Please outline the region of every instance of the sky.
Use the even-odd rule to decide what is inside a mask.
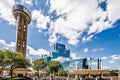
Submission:
[[[15,50],[16,34],[17,23],[15,19],[12,14],[12,8],[14,4],[19,4],[17,3],[24,4],[30,11],[32,16],[31,18],[31,22],[28,26],[27,43],[27,58],[31,59],[32,60],[36,58],[38,58],[43,54],[45,54],[50,55],[48,54],[55,50],[53,50],[53,45],[56,43],[60,43],[65,44],[67,49],[70,49],[71,55],[71,57],[75,59],[79,57],[84,57],[101,58],[102,60],[102,68],[105,69],[120,69],[120,4],[119,6],[120,0],[24,0],[0,0],[0,48],[1,50],[6,49]]]

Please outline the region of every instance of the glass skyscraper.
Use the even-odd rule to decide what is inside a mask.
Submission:
[[[54,45],[54,51],[52,53],[52,59],[60,57],[69,58],[70,58],[70,50],[68,48],[67,50],[64,44],[57,43],[55,44]]]
[[[83,69],[101,69],[101,59],[87,58],[82,58],[72,59],[72,57],[70,57],[70,50],[65,48],[67,47],[63,44],[58,43],[54,44],[54,51],[50,54],[52,55],[44,58],[48,61],[53,60],[53,61],[56,60],[63,60],[59,62],[63,63],[62,64],[63,69],[68,70]]]
[[[72,59],[68,61],[63,62],[62,64],[63,68],[69,70],[82,69],[101,69],[101,59],[87,58],[82,58],[80,59]]]

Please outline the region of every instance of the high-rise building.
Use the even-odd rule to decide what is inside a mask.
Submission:
[[[64,61],[62,64],[63,68],[67,70],[71,70],[80,69],[101,69],[101,59],[87,58],[81,58],[77,59],[71,59],[68,61]]]
[[[30,9],[28,9],[24,6],[21,4],[15,4],[13,7],[13,14],[15,18],[17,21],[17,33],[16,38],[17,36],[16,45],[16,51],[23,53],[24,57],[26,57],[26,51],[27,37],[27,29],[28,25],[31,21],[31,14],[29,10]]]
[[[101,69],[101,59],[87,58],[80,58],[82,59],[77,59],[69,61],[71,62],[70,65],[71,66],[74,68],[79,69]],[[76,67],[73,66],[77,65],[76,66]]]
[[[54,52],[52,52],[52,57],[53,59],[58,57],[62,57],[69,58],[70,56],[70,50],[68,48],[67,50],[64,44],[57,43],[55,44],[54,45]]]
[[[87,58],[83,58],[85,59],[82,59],[82,69],[88,69],[89,66]]]

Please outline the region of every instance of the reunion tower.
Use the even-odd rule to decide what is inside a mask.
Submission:
[[[15,18],[17,21],[17,31],[16,35],[17,33],[16,37],[17,41],[16,39],[16,51],[23,53],[23,56],[26,57],[26,51],[27,37],[27,29],[29,22],[30,24],[31,18],[31,14],[28,8],[27,8],[22,4],[15,4],[13,7],[13,14]]]

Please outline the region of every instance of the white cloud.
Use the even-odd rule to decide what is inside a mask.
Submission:
[[[93,36],[94,35],[89,35],[91,36],[85,37],[82,38],[82,42],[87,42],[92,40]]]
[[[32,54],[32,59],[34,59],[36,57],[40,58],[40,57],[45,55],[50,56],[51,56],[49,51],[48,51],[44,49],[39,49],[35,50],[33,47],[29,46],[27,46],[27,55],[26,53],[27,57],[31,58],[30,57]],[[4,50],[5,49],[15,50],[15,48],[16,42],[12,42],[8,43],[4,40],[2,39],[0,39],[0,46],[2,46]],[[29,56],[29,54],[30,54],[30,55]]]
[[[58,61],[63,62],[71,60],[69,59],[71,58],[66,58],[59,56],[61,57],[58,57],[54,59],[51,60],[56,61]]]
[[[70,53],[70,57],[73,59],[75,59],[77,56],[77,54],[75,53]]]
[[[52,29],[53,26],[52,26],[49,28],[49,32],[48,32],[50,36],[48,40],[50,43],[51,44],[53,44],[58,40],[59,36],[56,36],[56,32],[55,31],[53,27]],[[53,23],[51,23],[52,25],[53,25]]]
[[[32,2],[32,0],[25,0],[25,3],[29,5],[33,5]]]
[[[120,55],[112,55],[109,57],[113,59],[111,60],[116,60],[120,59]]]
[[[88,48],[85,48],[83,52],[86,53],[88,52]]]
[[[11,25],[15,25],[15,20],[12,14],[12,8],[15,3],[14,0],[0,0],[0,18],[6,21]]]
[[[113,68],[110,66],[103,66],[102,69],[108,70]]]
[[[111,26],[110,22],[107,20],[106,22],[105,20],[107,17],[107,13],[104,11],[100,9],[95,15],[94,15],[96,19],[99,19],[97,20],[92,21],[92,27],[91,25],[88,31],[88,34],[95,33],[99,33],[106,29],[110,28]]]
[[[80,59],[81,57],[76,55],[78,54],[76,53],[70,53],[70,57],[73,59]]]
[[[38,28],[40,32],[43,30],[47,29],[47,24],[50,20],[48,16],[44,16],[41,12],[42,11],[34,10],[32,12],[32,19],[36,21],[37,22],[36,25],[37,29]]]
[[[108,17],[113,24],[116,20],[120,19],[120,10],[119,12],[120,7],[119,2],[120,4],[120,0],[107,0],[107,9]]]
[[[98,8],[98,4],[97,0],[91,0],[93,1],[89,0],[85,1],[83,0],[50,0],[51,5],[50,10],[50,12],[55,11],[57,12],[57,15],[63,15],[59,18],[55,20],[57,21],[54,21],[52,26],[55,26],[51,28],[54,28],[53,34],[59,34],[63,36],[67,39],[68,39],[68,43],[74,45],[78,44],[80,40],[78,39],[82,38],[82,41],[82,42],[86,42],[91,40],[92,39],[94,35],[89,35],[92,33],[99,33],[104,30],[110,28],[111,25],[108,20],[106,22],[105,20],[107,17],[107,12],[103,11],[99,6]],[[87,37],[84,36],[82,37],[83,33],[83,32],[87,32],[88,33]],[[93,25],[88,25],[89,23]],[[101,2],[101,1],[102,0],[98,1]]]
[[[10,42],[11,43],[6,46],[10,47],[15,47],[16,42]]]
[[[109,57],[103,57],[100,59],[104,60],[108,58]]]
[[[97,62],[92,62],[91,64],[93,65],[97,65]]]
[[[109,63],[113,64],[117,61],[114,60],[110,60]]]
[[[98,4],[104,1],[106,0],[104,0],[83,0],[50,0],[50,7],[49,14],[53,13],[51,12],[56,11],[57,16],[61,16],[54,21],[50,20],[49,15],[48,16],[42,15],[44,14],[40,11],[42,10],[33,10],[32,13],[32,19],[35,20],[36,20],[36,26],[39,30],[40,32],[44,30],[48,30],[49,38],[49,42],[51,43],[55,43],[59,38],[60,35],[67,39],[69,44],[74,45],[78,44],[80,41],[83,42],[91,41],[95,34],[102,32],[102,31],[112,27],[112,25],[116,20],[120,19],[120,10],[119,12],[120,7],[119,2],[120,4],[120,0],[107,0],[107,9],[105,12],[100,6],[99,8]],[[9,0],[1,0],[0,5],[0,18],[4,19],[6,21],[10,24],[15,24],[15,20],[12,14],[12,7],[15,3],[15,1],[13,0],[7,1]],[[25,0],[25,3],[32,5],[32,0]],[[46,27],[47,23],[50,23],[50,28]],[[40,1],[36,0],[35,2],[39,2]],[[48,4],[48,1],[46,1],[46,4]],[[84,32],[86,33],[84,36]],[[59,36],[57,35],[59,34]]]
[[[1,39],[0,38],[0,43],[4,45],[5,44],[5,40]]]
[[[6,49],[11,49],[15,48],[15,42],[6,43],[8,42],[4,41],[6,40],[0,39],[0,44]]]
[[[95,48],[97,49],[93,49],[92,52],[101,51],[105,50],[103,49],[105,48]]]
[[[49,55],[51,55],[48,53],[50,52],[44,49],[38,49],[36,50],[30,46],[27,46],[28,52],[30,54],[36,56]]]
[[[99,2],[100,3],[106,1],[104,0],[98,0]]]

